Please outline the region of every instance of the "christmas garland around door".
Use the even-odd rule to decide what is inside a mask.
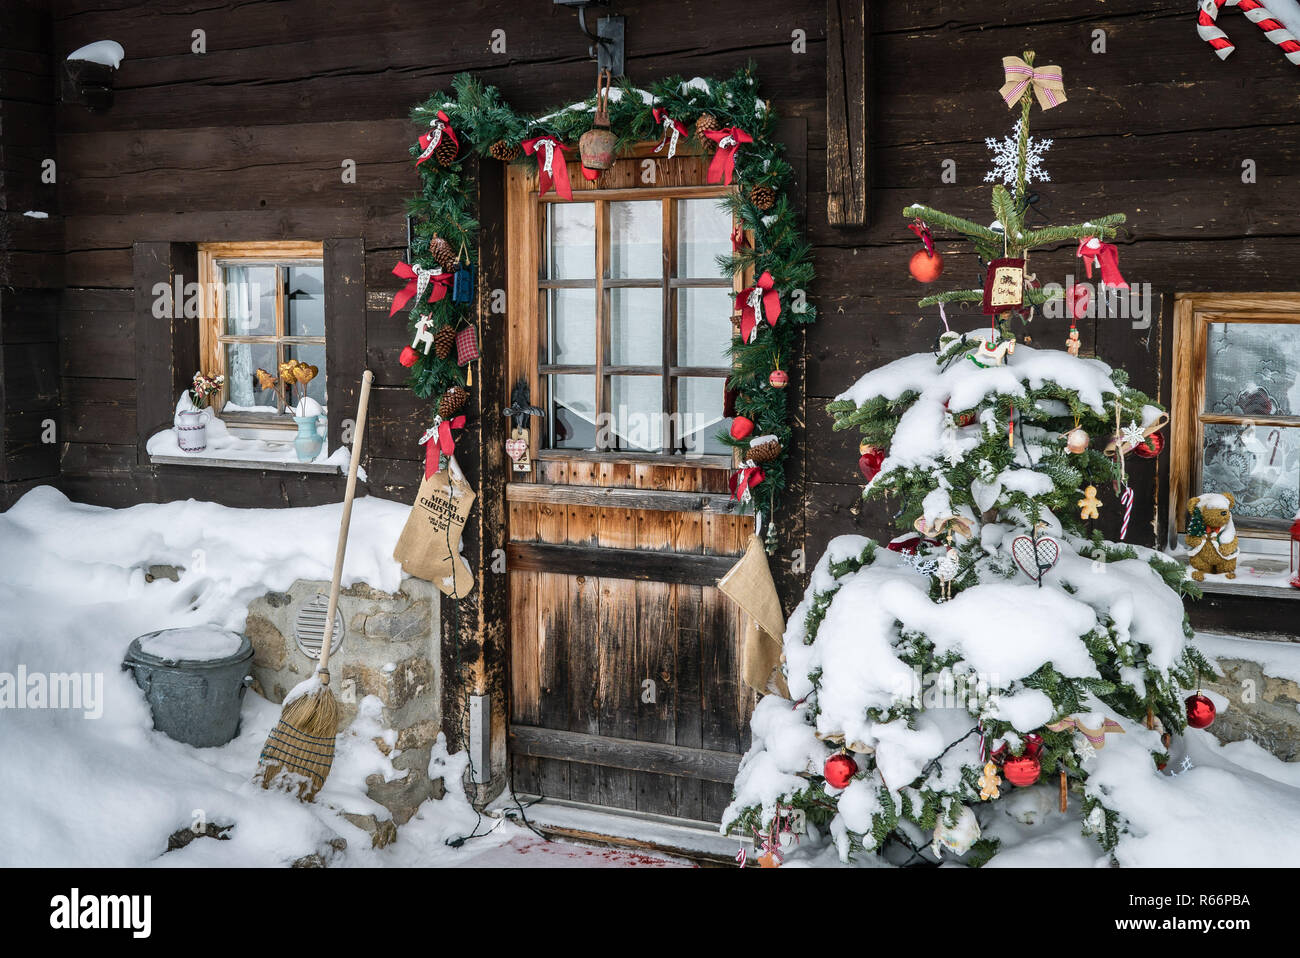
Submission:
[[[739,452],[740,467],[732,473],[731,488],[740,507],[768,519],[785,484],[785,464],[791,435],[785,387],[797,337],[795,326],[815,320],[815,309],[805,298],[814,276],[810,247],[799,234],[795,209],[787,192],[792,171],[772,133],[775,119],[758,88],[752,65],[725,80],[668,78],[646,90],[622,81],[598,96],[535,116],[518,113],[502,100],[497,90],[466,73],[454,77],[451,91],[435,93],[410,115],[425,130],[411,150],[423,186],[408,206],[414,220],[409,263],[398,263],[392,272],[407,283],[394,297],[390,316],[406,308],[412,343],[402,350],[401,363],[411,370],[408,384],[418,397],[433,400],[433,419],[426,436],[426,475],[438,471],[454,448],[454,430],[463,426],[471,361],[479,357],[474,335],[475,261],[478,225],[474,181],[462,166],[471,157],[537,165],[540,189],[569,199],[568,163],[581,163],[577,145],[585,132],[609,128],[618,151],[638,142],[658,142],[657,156],[671,158],[692,137],[710,153],[709,182],[738,186],[724,202],[739,225],[732,238],[733,253],[717,260],[722,272],[753,278],[736,297],[725,412],[733,423],[721,439]],[[768,521],[769,550],[775,546],[774,525]],[[594,181],[600,171],[582,169]]]

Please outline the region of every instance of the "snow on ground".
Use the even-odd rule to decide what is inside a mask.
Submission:
[[[364,776],[392,769],[371,740],[375,718],[364,702],[355,726],[341,734],[335,768],[316,806],[260,789],[250,782],[264,738],[279,716],[279,707],[251,693],[244,700],[241,735],[221,749],[193,749],[154,731],[144,696],[119,664],[132,638],[164,628],[242,629],[249,600],[269,590],[286,590],[295,578],[329,578],[341,506],[242,511],[193,500],[115,510],[72,503],[52,488],[37,488],[0,518],[0,671],[102,673],[102,718],[88,718],[95,709],[0,709],[0,866],[283,866],[344,836],[348,850],[331,858],[331,867],[454,866],[572,867],[683,864],[668,857],[544,842],[517,823],[477,816],[458,787],[465,757],[436,750],[432,762],[444,767],[448,797],[426,804],[386,850],[370,850],[368,836],[330,809],[368,810]],[[1154,772],[1139,739],[1152,733],[1128,724],[1125,735],[1112,735],[1093,761],[1093,786],[1113,790],[1133,823],[1114,855],[1122,865],[1275,865],[1300,860],[1300,763],[1284,764],[1249,741],[1221,745],[1206,731],[1191,731],[1174,745],[1171,775]],[[1039,785],[977,810],[985,833],[1003,839],[993,866],[1105,865],[1109,859],[1096,843],[1080,834],[1077,797],[1066,815],[1056,810],[1056,789]],[[362,581],[392,592],[401,582],[391,551],[409,506],[365,496],[355,504],[343,583]],[[1283,677],[1300,675],[1300,648],[1203,635],[1197,641],[1208,654],[1257,659]],[[227,841],[200,839],[164,855],[168,835],[197,821],[236,824]],[[838,866],[833,847],[806,842],[787,859],[791,866]],[[145,569],[156,563],[185,567],[179,581],[144,582]],[[476,830],[491,833],[455,849],[446,842]]]
[[[245,695],[240,736],[221,748],[195,749],[153,730],[148,704],[120,662],[133,638],[162,628],[242,629],[249,600],[269,590],[285,590],[297,578],[327,579],[331,575],[341,506],[243,511],[192,500],[115,510],[73,503],[44,486],[29,493],[0,519],[0,673],[101,673],[102,718],[85,717],[95,709],[0,709],[0,866],[281,866],[323,849],[337,836],[347,839],[347,851],[330,859],[330,866],[562,864],[579,867],[642,864],[640,855],[545,842],[518,824],[477,817],[458,787],[465,756],[435,752],[433,762],[447,765],[447,798],[426,804],[388,849],[371,850],[369,836],[327,807],[363,812],[376,808],[365,795],[364,776],[385,771],[386,759],[371,740],[373,715],[363,702],[356,726],[341,734],[334,769],[315,806],[258,787],[250,782],[263,744],[281,709],[252,693]],[[343,580],[395,591],[402,576],[390,554],[410,507],[365,496],[355,502]],[[235,823],[227,842],[201,838],[164,855],[170,833],[198,822]],[[184,566],[179,582],[144,579],[151,564]],[[476,828],[489,834],[454,850],[445,841],[470,834]],[[647,855],[657,865],[674,861]]]

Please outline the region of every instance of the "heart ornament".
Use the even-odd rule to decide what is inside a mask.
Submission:
[[[1060,550],[1058,542],[1050,536],[1038,536],[1036,543],[1031,536],[1022,534],[1013,538],[1011,550],[1014,560],[1031,579],[1039,581],[1043,573],[1054,567],[1060,556]]]
[[[507,440],[505,444],[505,448],[508,455],[512,461],[519,461],[528,448],[528,441],[525,439],[513,438]]]

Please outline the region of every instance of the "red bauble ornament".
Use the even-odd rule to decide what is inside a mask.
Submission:
[[[1198,693],[1189,697],[1185,700],[1187,723],[1192,728],[1203,729],[1212,724],[1216,716],[1216,709],[1212,701],[1204,695]]]
[[[1003,766],[1003,773],[1009,783],[1023,787],[1034,784],[1039,778],[1041,771],[1041,764],[1038,758],[1027,754],[1018,757],[1009,758]]]
[[[401,365],[408,368],[414,366],[418,359],[419,354],[409,345],[404,347],[400,355],[399,360]]]
[[[848,753],[838,753],[828,758],[824,766],[824,777],[828,785],[841,789],[846,787],[859,769],[855,760]]]
[[[932,254],[924,250],[920,250],[913,255],[910,261],[909,270],[914,279],[922,283],[930,283],[936,281],[943,273],[943,256],[937,252]]]
[[[730,434],[732,438],[739,441],[748,438],[752,433],[754,429],[754,422],[745,416],[736,416],[733,419],[730,429]]]
[[[773,388],[780,389],[784,389],[787,385],[789,381],[789,376],[784,370],[776,369],[771,372],[769,376],[769,383]]]
[[[1140,443],[1131,450],[1141,458],[1153,459],[1159,456],[1163,449],[1164,443],[1163,437],[1158,431],[1147,436],[1144,442]]]
[[[1076,320],[1086,318],[1092,294],[1087,286],[1071,286],[1067,293],[1070,304],[1071,317]]]
[[[880,472],[885,456],[884,450],[874,447],[869,447],[859,458],[859,468],[865,479],[869,482]]]

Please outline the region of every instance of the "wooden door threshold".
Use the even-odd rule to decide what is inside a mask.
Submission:
[[[516,797],[525,805],[528,821],[548,837],[670,855],[690,860],[703,867],[737,867],[736,853],[744,846],[748,860],[754,860],[753,843],[739,835],[721,835],[716,824],[520,793]],[[490,814],[500,814],[517,807],[507,792],[484,809]]]

